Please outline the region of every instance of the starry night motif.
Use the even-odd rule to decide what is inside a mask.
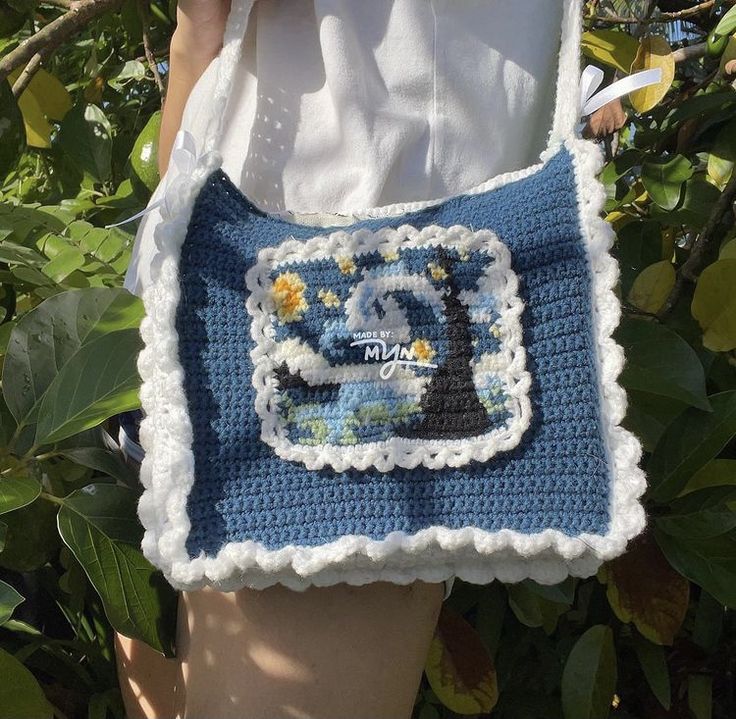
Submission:
[[[430,466],[440,466],[436,450],[449,446],[465,463],[470,458],[486,458],[517,443],[528,411],[528,401],[519,387],[529,384],[519,343],[521,302],[515,293],[516,282],[508,251],[492,233],[438,229],[437,237],[426,231],[406,239],[393,230],[385,237],[346,236],[332,252],[322,237],[296,245],[291,239],[282,259],[273,247],[247,275],[253,296],[247,305],[256,320],[264,323],[266,339],[256,351],[270,379],[270,412],[260,412],[265,424],[262,436],[282,456],[316,466],[323,464],[363,467],[371,453],[379,453],[381,466],[416,464],[417,459]]]

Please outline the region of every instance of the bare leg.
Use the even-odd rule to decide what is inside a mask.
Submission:
[[[360,587],[341,585],[298,592],[275,586],[263,591],[244,590],[221,594],[210,589],[181,594],[178,643],[181,668],[177,718],[186,719],[231,719],[409,719],[425,659],[442,601],[443,585],[418,582],[407,587],[380,582]]]
[[[142,642],[115,633],[115,648],[118,677],[126,713],[126,719],[173,719],[175,712],[177,681],[179,673],[179,663],[177,659],[168,659]]]

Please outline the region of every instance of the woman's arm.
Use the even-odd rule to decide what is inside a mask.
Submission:
[[[179,129],[186,101],[194,85],[221,48],[225,24],[230,6],[230,0],[179,0],[177,12],[177,26],[171,41],[169,61],[170,65],[159,140],[158,162],[161,175],[166,171],[175,136]]]

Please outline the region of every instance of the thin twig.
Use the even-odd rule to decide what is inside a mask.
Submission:
[[[71,4],[70,10],[46,25],[33,35],[22,42],[17,48],[6,55],[0,62],[0,82],[4,81],[12,71],[29,63],[37,53],[45,52],[47,57],[68,38],[93,19],[111,10],[115,9],[122,4],[122,0],[80,0]]]
[[[12,90],[13,94],[17,99],[23,93],[30,83],[35,74],[39,70],[44,59],[44,55],[43,52],[37,52],[30,60],[13,85]]]
[[[711,9],[715,6],[717,0],[707,0],[695,6],[678,11],[672,12],[664,12],[643,20],[635,17],[628,17],[616,15],[607,15],[597,16],[593,18],[596,22],[600,22],[612,24],[637,24],[641,23],[650,24],[654,24],[668,22],[673,22],[695,16]],[[725,4],[735,4],[733,2]]]
[[[709,263],[713,249],[720,236],[719,229],[724,218],[728,217],[726,230],[733,226],[735,220],[733,206],[736,201],[736,173],[734,173],[715,204],[707,221],[700,234],[694,242],[688,258],[679,270],[674,287],[658,316],[663,317],[672,311],[681,295],[686,283],[694,283],[705,268]]]
[[[706,53],[707,49],[707,43],[704,42],[682,47],[677,49],[672,52],[672,59],[676,62],[680,62],[691,59],[703,57]]]
[[[647,24],[651,22],[651,18],[657,6],[656,0],[649,0],[646,6],[639,22],[631,33],[634,38],[639,39],[643,35],[647,28]]]
[[[41,0],[40,4],[48,6],[61,8],[66,10],[70,9],[72,4],[70,0]]]
[[[159,91],[162,104],[165,91],[164,86],[151,45],[148,29],[150,24],[150,18],[148,8],[144,0],[138,0],[137,5],[137,11],[141,23],[143,44],[145,56]]]

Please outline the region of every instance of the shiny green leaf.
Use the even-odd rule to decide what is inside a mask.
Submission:
[[[626,362],[619,379],[625,388],[677,400],[705,410],[711,409],[706,394],[705,375],[702,364],[693,349],[677,334],[659,322],[640,319],[626,318],[620,325],[616,334],[617,341],[624,347]]]
[[[77,168],[99,182],[105,182],[110,178],[111,172],[112,144],[112,129],[109,121],[102,110],[97,105],[80,103],[74,106],[66,115],[61,125],[59,136],[59,143],[65,154]]]
[[[736,609],[736,531],[710,538],[700,539],[670,535],[655,527],[655,536],[660,547],[673,567],[681,574],[706,590],[725,606]]]
[[[628,294],[628,301],[644,313],[656,314],[662,309],[674,286],[676,277],[676,272],[670,260],[664,260],[648,266],[636,277]]]
[[[565,719],[602,719],[608,716],[616,686],[617,676],[617,664],[612,631],[609,626],[593,625],[575,643],[566,661],[561,684],[563,709]]]
[[[652,495],[659,501],[665,501],[678,495],[687,484],[691,476],[719,454],[722,449],[736,434],[736,391],[729,391],[710,396],[712,411],[708,412],[695,408],[689,408],[670,424],[653,453],[647,468]]]
[[[136,364],[142,343],[138,329],[128,329],[104,335],[84,345],[64,366],[48,387],[40,406],[36,437],[36,444],[41,445],[56,442],[93,427],[115,414],[139,407],[138,389],[140,382]]]
[[[693,167],[687,158],[681,155],[676,155],[672,157],[658,160],[648,160],[643,163],[641,174],[642,183],[654,202],[664,209],[671,210],[677,206],[680,200],[684,183],[693,175]]]
[[[24,601],[24,597],[10,585],[0,580],[0,626],[10,619],[16,607],[20,605]]]
[[[33,502],[40,495],[41,488],[38,481],[30,477],[19,476],[21,477],[5,476],[7,477],[0,477],[0,514],[10,512],[27,505]]]
[[[721,259],[705,268],[698,279],[691,307],[693,316],[703,328],[703,345],[713,351],[728,351],[736,348],[736,293],[732,290],[736,284],[736,259]]]
[[[55,295],[21,318],[11,334],[3,369],[3,392],[9,409],[20,425],[28,425],[37,422],[39,408],[49,387],[63,369],[85,345],[107,334],[138,326],[143,313],[140,301],[125,290],[104,288],[68,291]]]
[[[29,670],[11,654],[0,648],[0,696],[0,719],[52,719],[53,710],[37,680]]]
[[[634,636],[634,648],[643,673],[653,693],[664,709],[669,710],[671,705],[671,682],[664,650],[662,646],[656,645],[642,637]]]
[[[176,595],[160,573],[144,558],[139,549],[142,530],[136,516],[137,495],[130,490],[114,484],[92,484],[65,497],[58,518],[59,531],[64,541],[74,554],[102,599],[106,614],[115,629],[125,635],[140,639],[161,652],[171,653],[176,613],[175,609]]]

